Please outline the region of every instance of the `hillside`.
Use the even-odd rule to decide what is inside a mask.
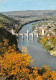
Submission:
[[[2,42],[3,44],[3,40],[6,39],[8,40],[9,44],[9,45],[16,44],[17,46],[17,43],[16,36],[13,35],[9,32],[7,31],[13,28],[15,30],[16,29],[15,24],[18,24],[19,26],[19,21],[15,20],[14,19],[4,15],[0,13],[0,44]]]
[[[36,16],[40,16],[40,15],[44,16],[48,15],[51,16],[52,15],[56,15],[56,10],[30,10],[26,11],[14,11],[8,12],[4,12],[2,13],[8,16],[22,16],[20,17],[25,16],[34,16],[32,17]]]
[[[56,10],[30,10],[26,11],[16,11],[6,12],[2,12],[3,14],[13,18],[16,20],[20,20],[21,23],[27,23],[27,22],[41,19],[50,18],[54,16],[56,16]]]
[[[14,24],[18,24],[17,23],[19,24],[19,21],[15,20],[14,19],[7,16],[0,13],[0,27],[6,27],[10,29],[11,28],[15,28]]]

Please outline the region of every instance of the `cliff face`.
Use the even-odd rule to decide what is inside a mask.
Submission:
[[[3,39],[8,39],[9,43],[9,45],[11,45],[15,44],[17,47],[17,41],[16,36],[13,35],[4,28],[0,28],[0,43],[1,41],[2,43]]]

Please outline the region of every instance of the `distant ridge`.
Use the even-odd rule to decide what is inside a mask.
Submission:
[[[2,12],[2,14],[9,16],[37,16],[41,15],[45,16],[43,15],[51,16],[56,15],[56,10],[27,10],[25,11],[12,11],[6,12]]]

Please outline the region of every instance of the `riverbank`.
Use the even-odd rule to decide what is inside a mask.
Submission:
[[[50,42],[48,42],[47,38],[43,36],[44,37],[40,36],[36,39],[42,44],[42,46],[46,49],[46,51],[47,49],[50,54],[51,55],[55,57],[56,57],[56,51],[52,49],[55,47],[51,45]]]

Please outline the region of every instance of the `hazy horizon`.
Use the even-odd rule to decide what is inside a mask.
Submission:
[[[16,10],[14,11],[1,11],[4,12],[15,12],[26,11],[56,11],[56,10]]]

